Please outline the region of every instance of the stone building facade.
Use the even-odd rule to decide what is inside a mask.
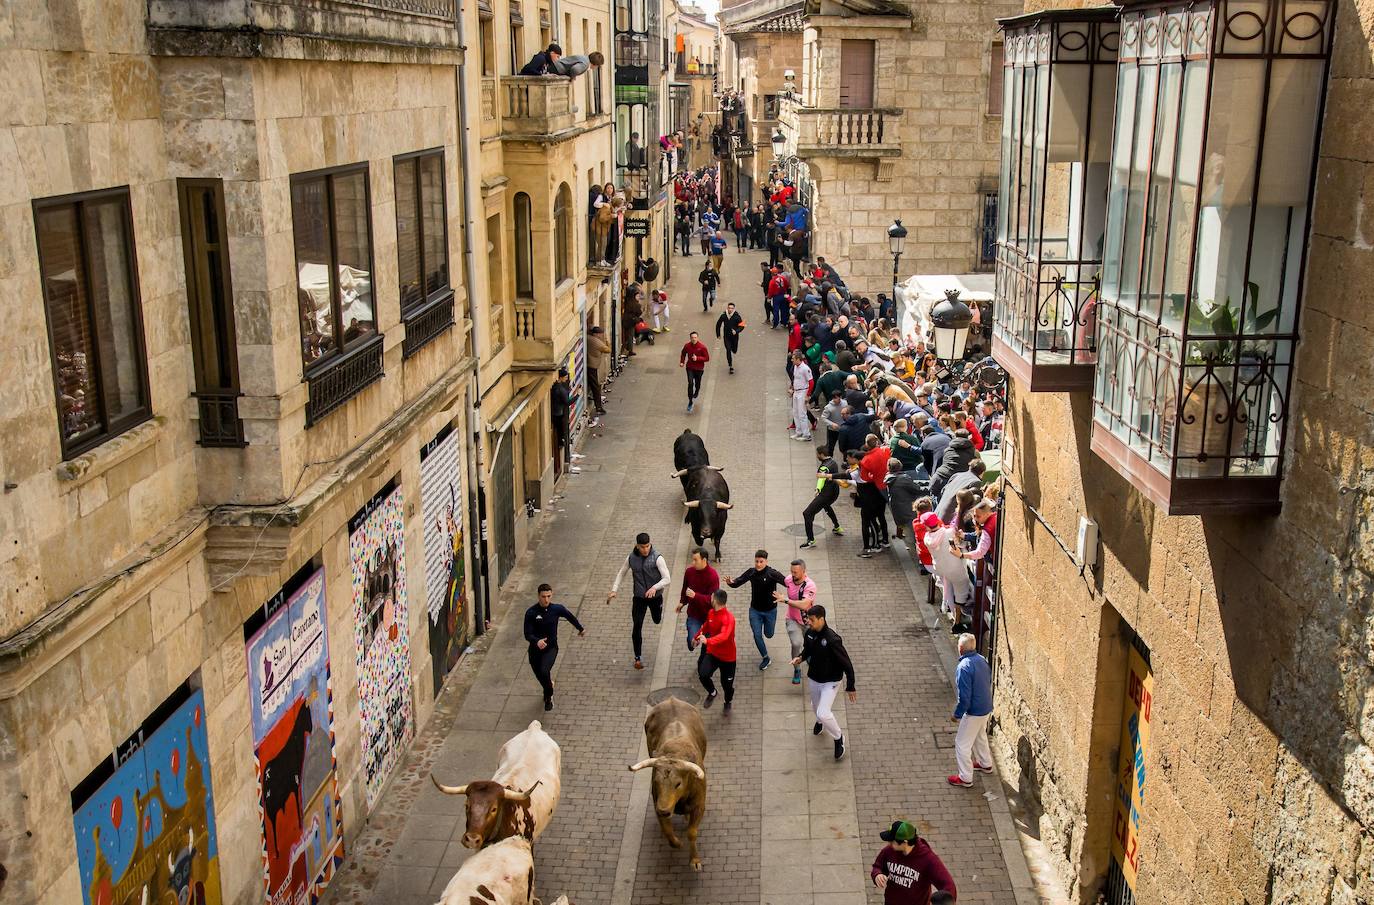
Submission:
[[[898,218],[910,231],[901,265],[901,273],[962,273],[991,268],[988,209],[995,203],[1001,104],[990,76],[1001,57],[994,21],[1020,9],[1007,0],[909,2],[810,0],[805,7],[803,46],[797,70],[799,93],[781,101],[780,123],[787,140],[788,169],[799,182],[810,184],[816,224],[813,250],[836,265],[854,290],[869,294],[892,289],[892,262],[885,231]]]
[[[1314,5],[1297,29],[1292,8],[1263,26],[1292,33],[1270,47],[1308,54],[1301,72],[1259,117],[1253,92],[1284,65],[1276,56],[1224,59],[1245,30],[1212,18],[1224,6],[1126,4],[1088,27],[1121,27],[1109,70],[1128,100],[1147,76],[1133,61],[1153,33],[1178,66],[1213,68],[1211,95],[1164,81],[1159,122],[1178,120],[1176,164],[1155,162],[1152,178],[1166,186],[1203,186],[1195,203],[1186,194],[1169,215],[1198,222],[1196,237],[1160,256],[1167,291],[1171,269],[1190,275],[1175,303],[1207,317],[1133,313],[1121,273],[1132,266],[1133,196],[1116,190],[1150,158],[1132,155],[1132,115],[1118,103],[1112,157],[1051,138],[1050,195],[1056,164],[1088,177],[1101,160],[1099,212],[1081,217],[1108,223],[1101,259],[1064,282],[1063,253],[1029,251],[1004,218],[998,264],[996,356],[1013,373],[1005,456],[1008,493],[1001,521],[994,748],[1015,773],[1075,902],[1122,901],[1127,887],[1139,902],[1374,902],[1374,677],[1370,495],[1374,487],[1374,387],[1370,194],[1374,178],[1369,142],[1374,75],[1370,12],[1354,4]],[[1246,452],[1191,441],[1203,372],[1231,386],[1274,380],[1265,393],[1241,392],[1213,424],[1245,433]],[[1247,301],[1261,316],[1221,326],[1201,282],[1225,278],[1245,260]],[[1113,443],[1117,387],[1148,401],[1125,448]],[[1061,312],[1053,292],[1019,288],[1017,267],[1042,272],[1058,266],[1048,282],[1084,293]],[[1026,15],[1014,26],[1028,33],[1088,21],[1053,3],[1047,16]],[[1123,355],[1115,325],[1140,317],[1160,340]],[[1233,214],[1261,225],[1228,248],[1209,225]],[[1279,210],[1293,227],[1278,253],[1266,245],[1265,210]],[[1242,197],[1215,189],[1222,172],[1255,190]],[[1287,260],[1282,299],[1263,268]],[[1169,42],[1181,23],[1195,37],[1186,55]],[[1034,311],[1046,312],[1048,330],[1017,332]],[[1291,376],[1270,370],[1274,348],[1294,363]],[[1007,148],[1013,161],[1025,134],[1009,122]],[[1192,109],[1208,97],[1206,144]],[[1139,778],[1139,797],[1126,812],[1117,803]],[[1151,356],[1177,341],[1182,358]],[[1011,175],[1007,211],[1016,207],[1017,179]],[[1261,144],[1274,169],[1253,157]],[[1074,542],[1086,520],[1088,544]],[[1134,374],[1160,368],[1145,384]],[[1273,304],[1283,320],[1262,317]],[[1067,97],[1052,81],[1048,97]]]
[[[322,892],[468,640],[483,627],[482,600],[495,598],[528,533],[527,500],[539,506],[551,491],[554,456],[547,390],[559,365],[578,371],[585,326],[611,320],[610,268],[588,268],[587,188],[611,179],[610,77],[515,78],[526,48],[558,38],[569,52],[610,51],[609,10],[565,1],[557,9],[450,2],[176,4],[127,0],[94,7],[64,0],[6,11],[1,59],[17,81],[0,123],[0,276],[15,306],[5,345],[11,396],[2,437],[5,602],[0,611],[0,851],[8,898],[45,905],[127,900],[168,887],[235,904]]]

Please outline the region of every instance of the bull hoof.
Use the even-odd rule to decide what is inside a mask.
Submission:
[[[695,871],[700,871],[702,866],[702,862],[700,858],[695,858],[690,861],[691,868]]]
[[[675,837],[667,837],[667,841],[670,846],[671,847],[676,849],[681,848],[682,845],[681,840],[674,836]]]

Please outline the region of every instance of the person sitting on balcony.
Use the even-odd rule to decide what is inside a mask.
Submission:
[[[561,46],[556,43],[550,43],[545,51],[535,54],[527,64],[521,69],[519,74],[523,76],[541,76],[549,74],[554,64],[562,57],[563,53]]]
[[[604,56],[599,52],[594,51],[589,55],[573,55],[562,57],[551,62],[548,67],[548,74],[565,76],[571,79],[586,72],[591,68],[600,66],[604,64]]]
[[[646,168],[646,149],[641,142],[640,132],[632,132],[626,146],[626,165],[629,169],[637,170]]]

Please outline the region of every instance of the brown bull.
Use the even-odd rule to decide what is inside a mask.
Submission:
[[[704,725],[697,707],[676,698],[671,697],[652,708],[645,722],[645,732],[650,758],[628,767],[632,772],[652,767],[652,794],[655,812],[666,841],[674,848],[682,847],[670,820],[673,814],[686,815],[691,868],[701,870],[701,860],[697,846],[698,829],[705,811],[707,786],[704,765],[707,743]]]
[[[480,780],[456,787],[445,786],[434,779],[435,785],[446,794],[467,795],[466,808],[467,827],[461,841],[466,848],[478,849],[509,837],[518,836],[534,842],[549,824],[559,799],[561,788],[561,750],[536,719],[522,732],[508,740],[500,751],[498,768],[490,780]]]

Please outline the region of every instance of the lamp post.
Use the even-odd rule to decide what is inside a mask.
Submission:
[[[959,289],[946,289],[945,299],[934,306],[929,316],[933,326],[936,359],[951,365],[963,359],[969,330],[974,318],[971,308],[959,298]]]
[[[894,314],[896,318],[897,290],[899,275],[899,263],[908,231],[902,224],[900,219],[895,219],[893,224],[887,230],[891,252],[893,257],[892,292],[892,302]]]
[[[779,128],[775,130],[770,139],[773,155],[777,159],[783,158],[786,148],[786,137]]]

